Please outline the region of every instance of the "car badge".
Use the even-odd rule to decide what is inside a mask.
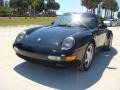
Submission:
[[[38,37],[37,42],[40,42],[41,40],[41,38],[39,38]]]

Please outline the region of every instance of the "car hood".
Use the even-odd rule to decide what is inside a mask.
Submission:
[[[56,56],[56,54],[60,54],[61,50],[61,45],[63,40],[67,37],[71,36],[76,33],[82,33],[80,32],[84,31],[85,28],[75,27],[64,27],[60,26],[62,27],[58,26],[50,26],[46,27],[43,27],[36,30],[35,30],[31,33],[22,41],[22,45],[26,48],[30,48],[28,49],[39,53],[48,54],[53,54],[53,52]]]

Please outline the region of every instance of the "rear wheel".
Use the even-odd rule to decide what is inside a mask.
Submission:
[[[86,50],[83,58],[82,63],[79,67],[78,65],[79,69],[81,69],[82,71],[86,71],[90,68],[93,58],[94,52],[94,48],[95,48],[93,43],[90,43],[87,48]]]

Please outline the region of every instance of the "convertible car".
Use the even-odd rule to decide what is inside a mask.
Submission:
[[[107,26],[103,23],[103,19],[94,14],[84,13],[65,13],[57,18],[57,19],[48,26],[43,26],[31,28],[24,31],[18,35],[13,45],[13,47],[17,55],[22,58],[28,61],[35,62],[45,63],[50,64],[57,66],[69,66],[74,65],[78,67],[80,69],[85,71],[89,69],[91,65],[93,58],[94,54],[98,51],[103,50],[110,50],[112,46],[112,40],[113,36],[112,31],[107,29]]]

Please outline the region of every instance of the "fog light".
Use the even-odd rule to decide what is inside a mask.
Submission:
[[[51,60],[55,60],[60,61],[61,59],[61,57],[55,56],[48,56],[48,59]]]
[[[67,56],[66,59],[66,61],[72,61],[76,60],[76,56],[70,55],[72,56]]]

